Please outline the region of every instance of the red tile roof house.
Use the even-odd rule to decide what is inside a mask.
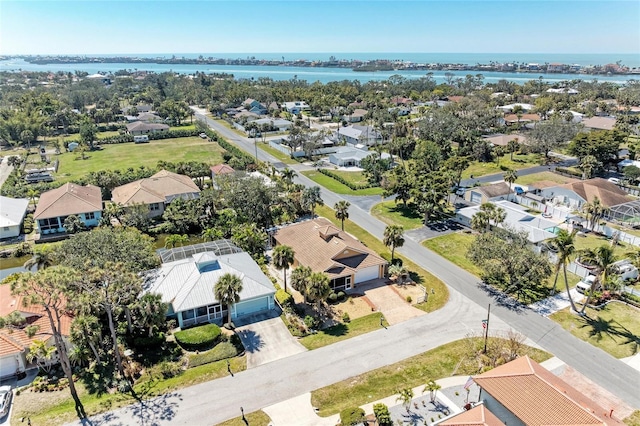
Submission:
[[[481,388],[479,399],[481,403],[472,409],[449,417],[434,424],[447,426],[468,425],[509,425],[548,426],[622,425],[622,422],[612,417],[612,411],[605,409],[528,357],[524,356],[474,377],[474,382]]]
[[[216,176],[235,173],[235,169],[234,169],[230,166],[226,164],[217,164],[219,165],[211,166],[210,168],[213,180]]]
[[[112,192],[112,201],[123,206],[130,206],[136,204],[144,204],[149,206],[149,217],[154,217],[161,216],[164,212],[166,206],[172,201],[177,198],[181,198],[185,200],[199,198],[200,190],[190,177],[163,170],[150,177],[129,183],[115,188]]]
[[[40,236],[50,234],[62,233],[66,232],[64,225],[64,220],[71,215],[77,215],[82,222],[88,227],[93,227],[98,225],[102,216],[102,212],[103,208],[100,188],[92,185],[82,186],[71,183],[68,183],[58,188],[42,193],[39,199],[34,216],[38,233]]]
[[[0,329],[0,378],[12,376],[24,371],[29,366],[26,358],[29,348],[34,340],[40,340],[50,345],[54,345],[50,324],[47,314],[41,306],[35,305],[23,306],[23,297],[11,295],[10,285],[0,285],[0,316],[5,317],[15,311],[19,312],[26,321],[25,326],[34,326],[38,327],[36,334],[31,337],[28,336],[24,328],[13,328],[5,327]],[[63,336],[69,336],[72,319],[70,316],[62,316],[60,326],[60,330]],[[52,360],[53,364],[58,360]]]
[[[277,244],[291,246],[294,251],[294,261],[292,268],[300,265],[309,267],[315,272],[324,272],[329,276],[331,289],[337,290],[349,290],[356,287],[356,284],[371,280],[383,278],[387,261],[352,236],[336,227],[327,218],[316,218],[316,219],[293,224],[280,229],[273,235]]]

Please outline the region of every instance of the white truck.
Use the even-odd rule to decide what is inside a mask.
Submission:
[[[613,263],[611,266],[611,272],[617,276],[621,281],[633,281],[637,280],[640,274],[638,270],[627,258]],[[594,275],[589,275],[577,283],[576,288],[578,292],[583,294],[587,291],[590,290],[593,283],[596,278]],[[602,288],[599,282],[594,290],[598,291]]]

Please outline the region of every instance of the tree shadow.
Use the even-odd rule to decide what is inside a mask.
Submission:
[[[261,336],[254,331],[249,329],[245,329],[240,331],[237,331],[237,335],[240,337],[241,341],[244,346],[246,352],[251,353],[255,353],[260,351],[265,345],[265,344]]]
[[[347,334],[348,330],[347,326],[344,324],[340,323],[330,327],[323,329],[322,332],[328,335],[338,337],[338,336],[342,336]]]
[[[497,305],[504,307],[512,311],[517,312],[521,312],[525,309],[523,304],[504,292],[490,285],[483,282],[478,282],[477,286],[491,297]]]
[[[586,315],[582,317],[585,323],[580,327],[583,328],[590,327],[589,331],[589,337],[595,338],[595,340],[599,342],[606,338],[610,339],[614,343],[618,345],[623,345],[630,344],[631,346],[632,355],[638,353],[640,346],[640,336],[636,335],[631,331],[614,319],[607,320],[599,316],[595,318]],[[621,342],[615,338],[622,339],[623,342]]]

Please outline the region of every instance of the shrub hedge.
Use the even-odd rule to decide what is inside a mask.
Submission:
[[[582,178],[582,174],[581,172],[566,168],[558,167],[554,170],[559,173],[577,177],[580,178]]]
[[[374,187],[378,187],[379,185],[374,184],[358,185],[351,182],[347,180],[341,176],[330,171],[325,169],[318,169],[319,172],[345,185],[351,189],[356,190],[366,189]]]
[[[221,332],[220,327],[215,324],[207,324],[205,325],[199,326],[185,330],[179,331],[174,334],[177,343],[185,349],[190,350],[198,350],[203,348],[210,347],[220,338]]]
[[[361,424],[365,418],[365,411],[358,407],[350,407],[341,411],[340,414],[341,426],[355,426]]]
[[[289,306],[293,304],[293,296],[282,289],[278,289],[275,294],[276,299],[280,304],[284,309],[284,307]]]

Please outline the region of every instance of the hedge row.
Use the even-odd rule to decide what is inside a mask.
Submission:
[[[179,331],[174,334],[177,343],[184,348],[188,350],[198,350],[203,348],[212,346],[220,338],[221,332],[220,327],[215,324],[207,324],[205,325],[199,326],[185,330]]]
[[[216,132],[207,127],[204,132],[211,140],[215,141],[224,149],[232,155],[237,158],[248,164],[256,163],[254,157],[248,154],[244,151],[220,137]]]
[[[573,170],[566,168],[558,167],[554,170],[559,173],[577,177],[580,178],[582,178],[582,173],[578,171]]]
[[[318,169],[319,172],[347,186],[352,190],[359,190],[366,189],[379,186],[374,184],[358,185],[351,182],[347,180],[341,176],[330,171],[325,169]]]
[[[282,307],[289,306],[294,303],[293,302],[293,296],[282,289],[278,289],[275,294],[275,297],[278,302]]]
[[[159,140],[171,138],[176,138],[196,136],[200,133],[196,130],[171,130],[164,132],[156,132],[147,134],[149,140]],[[97,139],[98,143],[103,145],[111,144],[130,143],[134,141],[134,136],[129,134],[120,134],[122,135],[111,136]],[[78,143],[80,140],[70,140],[65,142],[65,146],[72,142]]]

